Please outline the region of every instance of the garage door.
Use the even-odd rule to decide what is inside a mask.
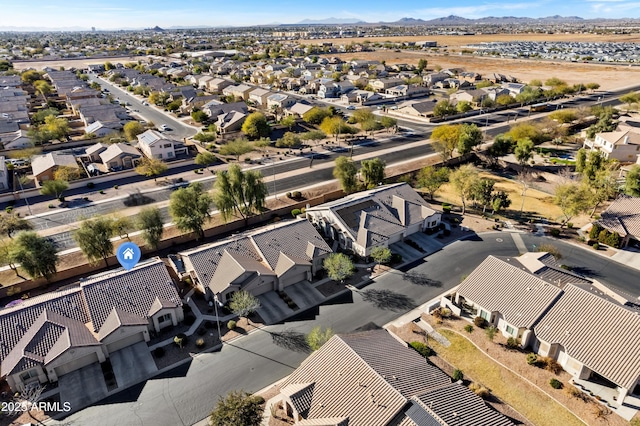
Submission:
[[[107,350],[109,354],[123,348],[134,344],[139,342],[144,341],[144,334],[141,332],[134,334],[119,340],[107,345]]]
[[[269,282],[257,286],[252,288],[250,291],[252,294],[256,296],[270,291],[274,290],[274,288],[273,283]]]
[[[287,287],[287,286],[295,284],[299,282],[306,281],[307,277],[306,271],[301,271],[300,273],[294,274],[291,275],[286,277],[283,282],[283,287]]]
[[[97,353],[93,352],[82,357],[74,361],[62,365],[55,368],[54,370],[57,376],[59,377],[63,375],[76,370],[93,363],[98,362],[98,358]]]

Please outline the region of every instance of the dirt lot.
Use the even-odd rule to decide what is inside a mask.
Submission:
[[[56,68],[64,67],[65,69],[74,68],[85,68],[89,65],[96,64],[103,64],[108,61],[111,62],[120,62],[124,63],[129,62],[134,62],[148,58],[145,56],[129,56],[131,57],[109,58],[96,57],[94,58],[72,59],[64,59],[49,61],[34,61],[24,62],[16,61],[13,63],[15,70],[21,70],[31,68],[38,70],[41,70],[47,67]]]

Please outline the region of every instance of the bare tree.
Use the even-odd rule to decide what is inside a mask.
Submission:
[[[533,174],[527,169],[523,168],[517,175],[517,180],[520,184],[522,189],[521,195],[522,197],[522,201],[520,211],[521,215],[522,214],[526,197],[527,190],[533,185],[534,179]]]

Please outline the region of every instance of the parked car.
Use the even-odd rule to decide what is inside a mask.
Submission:
[[[345,108],[348,110],[355,110],[356,108],[355,106],[351,105],[350,105]]]
[[[171,131],[172,129],[165,124],[163,124],[158,128],[162,131]]]
[[[23,167],[28,165],[29,164],[26,160],[20,159],[10,159],[6,160],[6,163],[11,164],[15,167]]]

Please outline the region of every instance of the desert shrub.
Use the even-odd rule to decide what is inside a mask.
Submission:
[[[227,324],[227,328],[230,330],[232,330],[236,328],[237,324],[235,320],[229,320]]]
[[[619,248],[621,244],[621,239],[620,235],[616,232],[610,232],[608,236],[605,242],[605,243],[611,247],[615,248]]]
[[[265,399],[261,396],[254,396],[253,398],[256,403],[260,405],[265,403]]]
[[[186,344],[187,338],[185,334],[181,333],[180,333],[174,337],[174,343],[180,347],[181,349]]]
[[[432,355],[433,355],[433,351],[429,346],[424,343],[416,341],[409,343],[410,348],[411,347],[419,353],[426,358]]]
[[[491,341],[493,341],[496,334],[497,334],[498,330],[495,326],[491,326],[484,330],[487,336],[487,338]]]
[[[13,211],[13,207],[12,206],[8,206],[6,207],[5,208],[5,212],[9,214]]]
[[[202,348],[204,346],[205,342],[206,341],[202,338],[200,338],[196,340],[196,343],[195,343],[198,348]]]
[[[165,349],[162,347],[158,347],[153,351],[153,355],[159,358],[163,357],[165,354]]]
[[[297,199],[302,198],[302,193],[299,191],[296,191],[292,192],[292,198],[293,198]]]
[[[574,225],[573,224],[572,222],[567,222],[566,226],[567,226],[568,229],[572,229]]]
[[[95,186],[96,185],[92,182],[88,182],[86,185],[87,188],[89,189],[93,189]]]
[[[287,198],[292,198],[292,194],[291,192],[287,192],[286,195]]]
[[[463,380],[464,376],[463,372],[461,370],[457,369],[456,368],[453,372],[452,377],[455,381]]]
[[[452,312],[451,311],[450,309],[445,307],[441,307],[440,309],[440,313],[443,318],[448,318],[450,317]]]
[[[555,237],[559,237],[561,232],[560,229],[554,228],[553,227],[550,231],[551,236]]]
[[[557,361],[550,357],[546,357],[542,358],[541,363],[545,370],[552,372],[555,374],[559,374],[562,370],[561,366]]]
[[[487,321],[483,318],[479,316],[476,316],[473,321],[475,326],[479,328],[483,328],[487,325]]]
[[[114,190],[118,190],[119,186],[118,185],[114,185],[113,188]]]
[[[464,330],[468,333],[472,333],[474,329],[474,328],[471,324],[467,324],[466,326],[465,324]]]
[[[584,401],[586,399],[586,395],[579,389],[575,386],[571,385],[569,385],[565,387],[565,391],[566,391],[568,395],[574,398],[579,399]]]
[[[301,214],[301,210],[296,208],[291,211],[291,214],[294,218]]]
[[[447,203],[443,203],[442,206],[443,212],[446,213],[450,213],[452,208],[452,206],[451,205]]]
[[[517,339],[513,337],[509,337],[507,340],[506,344],[507,348],[511,349],[515,349],[519,347],[518,341]]]
[[[485,387],[476,383],[473,383],[469,385],[469,389],[475,393],[477,395],[484,399],[486,399],[490,394],[489,390]]]
[[[593,225],[589,232],[589,239],[594,240],[596,240],[598,237],[600,233],[604,228],[601,226],[597,224],[593,224]]]
[[[551,378],[549,384],[550,382],[550,386],[555,389],[561,389],[563,386],[562,382],[554,378]]]
[[[531,353],[527,354],[526,360],[529,365],[536,365],[538,358],[536,354],[534,353]]]

